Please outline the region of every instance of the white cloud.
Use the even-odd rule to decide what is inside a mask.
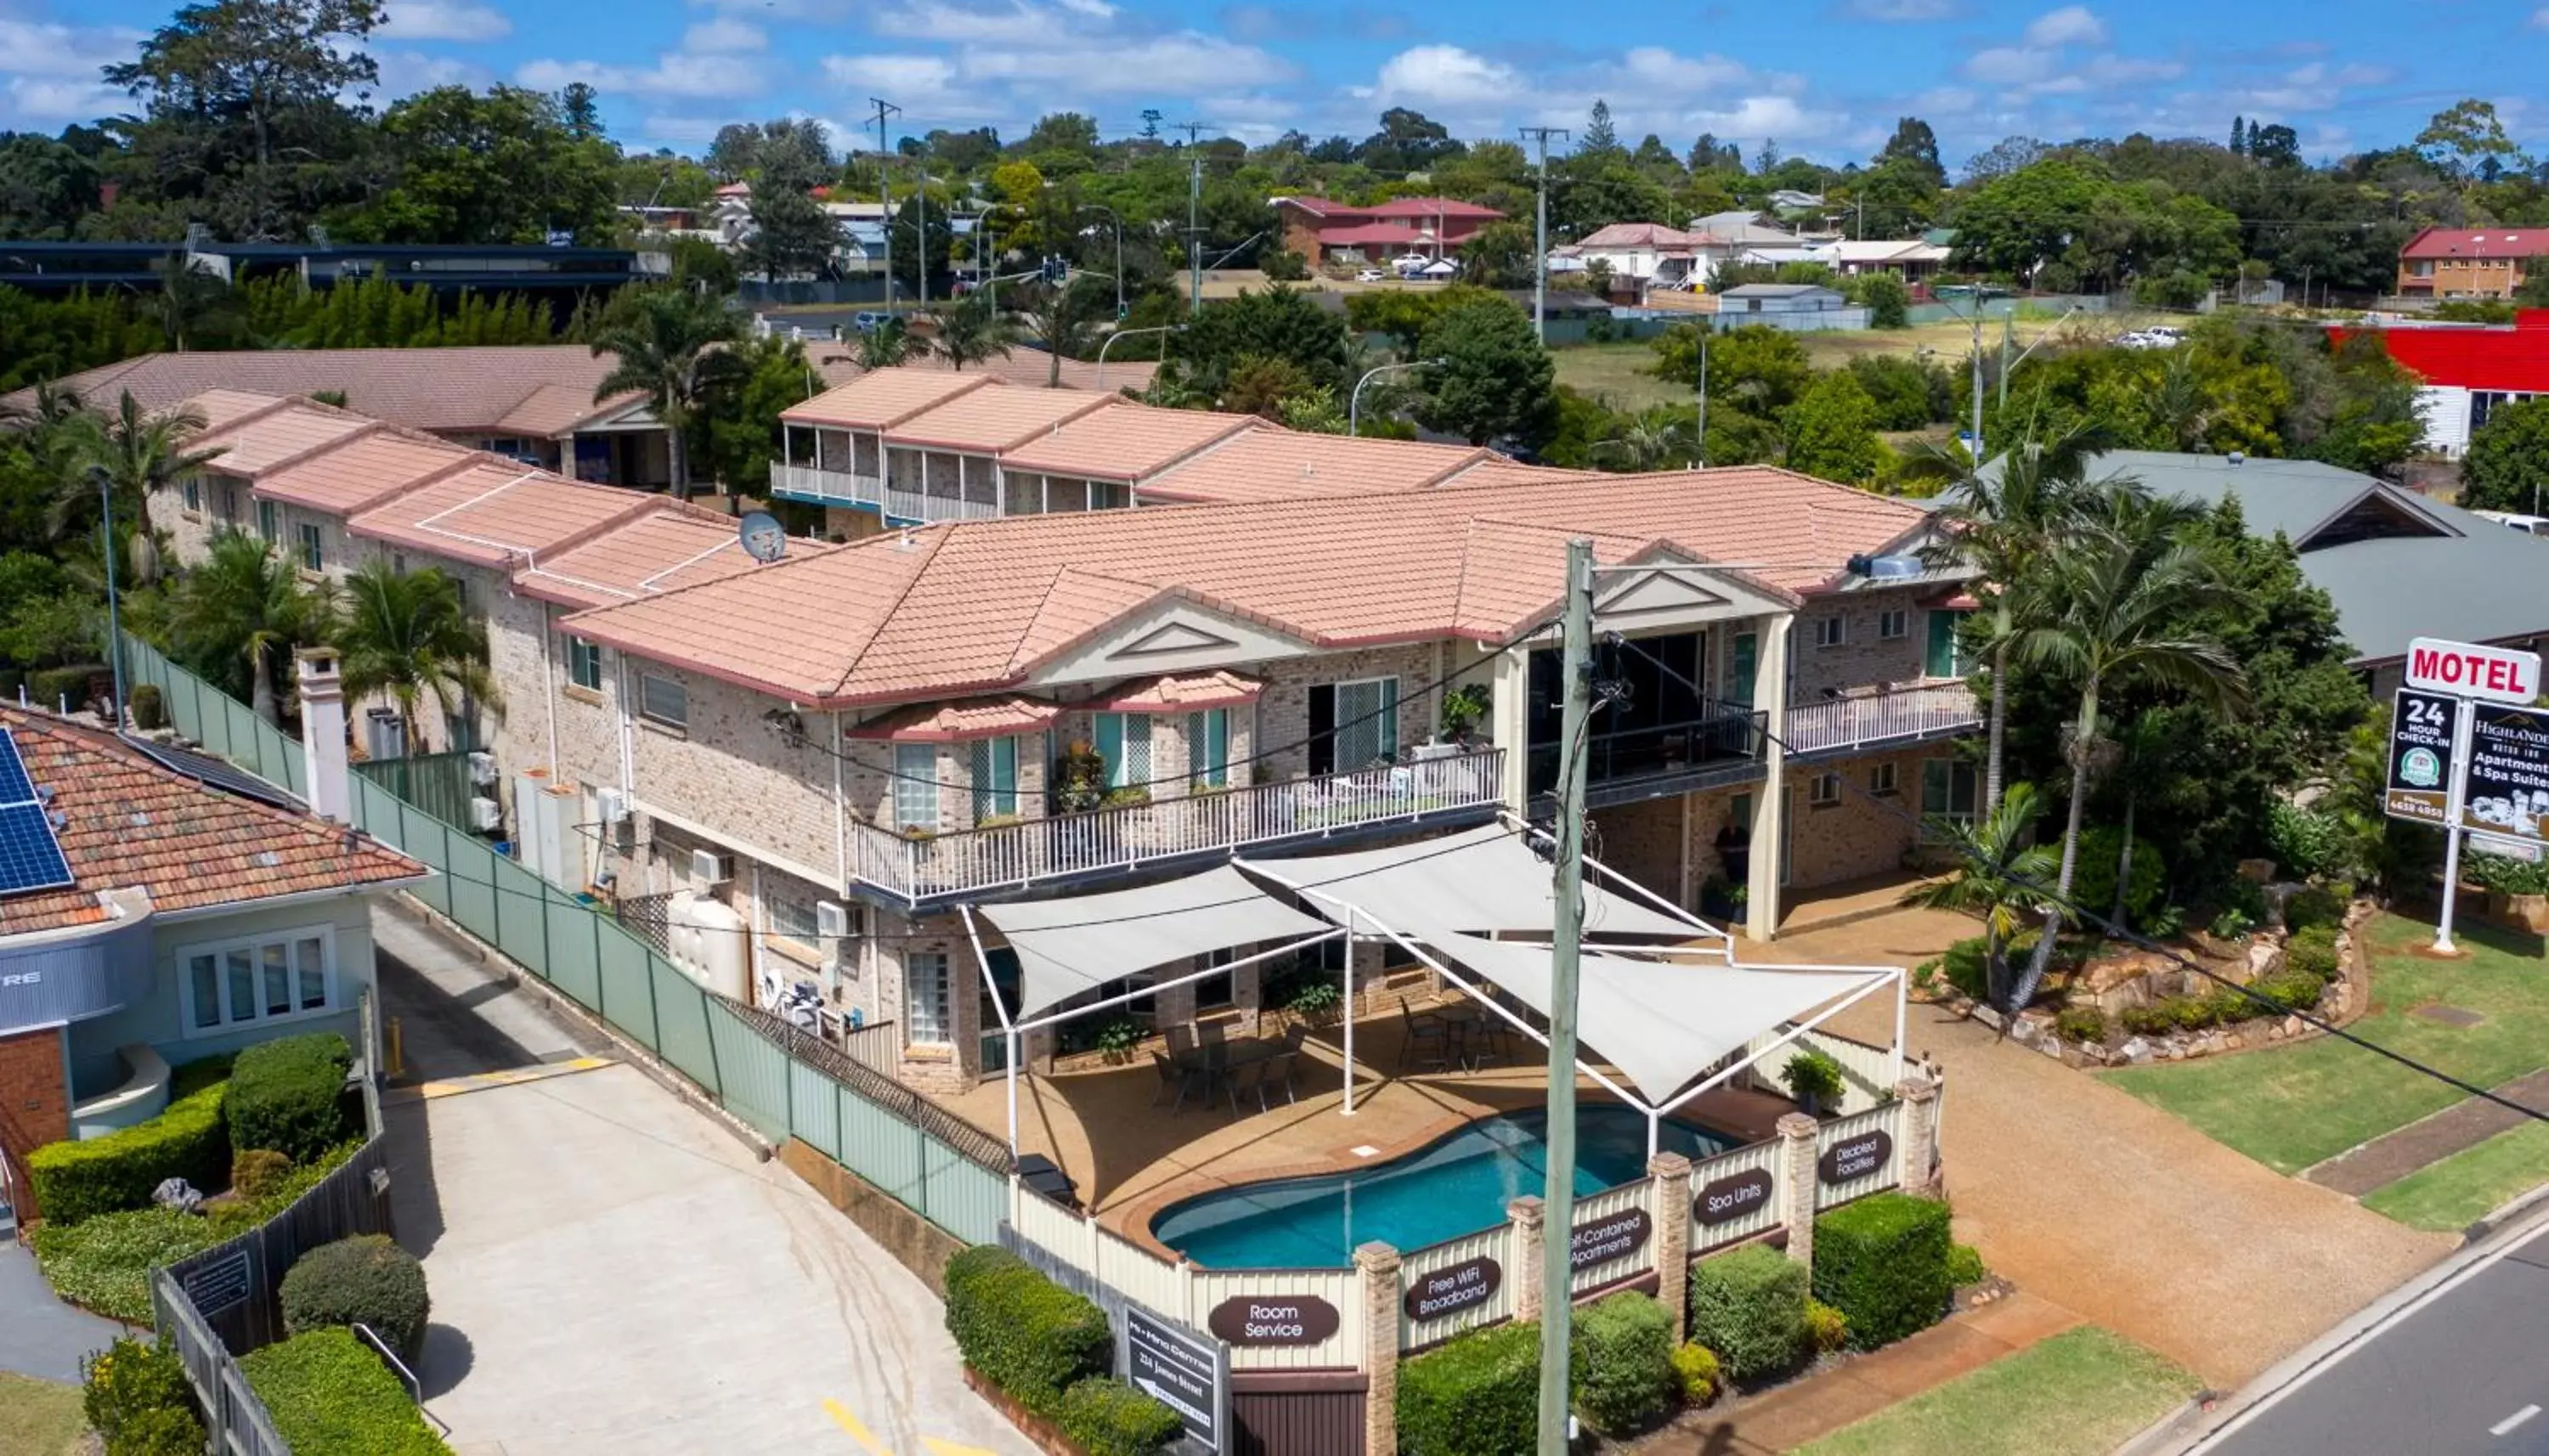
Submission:
[[[945,57],[925,54],[869,54],[854,56],[833,55],[824,57],[821,64],[826,76],[841,86],[900,94],[936,95],[952,87],[958,75],[955,64]]]
[[[1713,53],[1689,58],[1659,47],[1642,46],[1633,48],[1624,55],[1617,70],[1623,82],[1633,86],[1652,86],[1686,92],[1706,92],[1742,84],[1753,76],[1746,64]],[[1783,90],[1795,78],[1775,78]]]
[[[720,16],[708,21],[692,25],[686,32],[681,48],[688,51],[710,53],[736,53],[760,51],[767,47],[768,36],[759,26],[727,16]]]
[[[967,79],[1068,85],[1086,94],[1190,92],[1216,84],[1252,84],[1287,80],[1297,73],[1289,63],[1258,48],[1194,32],[1143,39],[1125,39],[1083,48],[1007,48],[968,47],[958,52],[959,64]]]
[[[1789,96],[1746,96],[1731,109],[1698,111],[1684,115],[1686,125],[1717,134],[1722,139],[1756,141],[1774,137],[1787,142],[1811,140],[1834,135],[1847,120],[1840,113],[1808,109]]]
[[[580,81],[604,92],[702,99],[753,97],[764,91],[765,78],[758,63],[734,55],[665,52],[652,67],[613,66],[588,61],[532,60],[518,68],[515,78],[519,85],[551,92]]]
[[[1858,19],[1882,23],[1910,23],[1935,21],[1952,18],[1962,9],[1956,0],[1844,0],[1838,8],[1841,14]]]
[[[0,16],[0,73],[84,79],[95,83],[100,66],[131,59],[135,47],[145,38],[141,32],[122,28],[78,27]]]
[[[1926,116],[1951,116],[1962,115],[1973,111],[1979,102],[1979,95],[1972,89],[1948,86],[1924,91],[1915,99],[1915,111]]]
[[[2102,45],[2109,39],[2106,25],[2084,6],[2072,5],[2048,12],[2030,23],[2023,34],[2024,43],[2030,47],[2042,49],[2074,45]]]
[[[7,98],[0,112],[17,121],[56,123],[82,122],[135,109],[136,103],[125,92],[96,81],[54,77],[22,76],[10,76],[3,92]]]
[[[2347,88],[2380,85],[2394,78],[2389,67],[2365,63],[2332,65],[2314,61],[2289,70],[2280,76],[2257,85],[2232,88],[2206,99],[2249,114],[2262,113],[2270,117],[2328,111],[2340,106]]]
[[[482,42],[498,39],[512,33],[511,19],[491,7],[471,0],[392,0],[379,27],[379,34],[388,40],[404,42],[426,41]]]
[[[1450,108],[1500,105],[1517,99],[1524,86],[1523,78],[1512,67],[1451,45],[1426,45],[1403,50],[1384,63],[1368,95],[1388,105],[1407,103]]]
[[[2545,6],[2532,14],[2530,23],[2533,28],[2549,31],[2549,6]]]
[[[2002,46],[1983,49],[1970,55],[1962,67],[1962,74],[1974,80],[1994,85],[2017,86],[2037,82],[2049,75],[2057,59],[2051,51],[2023,47]]]

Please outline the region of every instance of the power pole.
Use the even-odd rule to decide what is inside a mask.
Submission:
[[[1522,136],[1537,141],[1538,151],[1537,179],[1535,282],[1533,317],[1536,336],[1545,348],[1545,310],[1548,244],[1547,239],[1547,182],[1548,144],[1552,136],[1567,137],[1571,135],[1566,129],[1543,127],[1521,128]]]
[[[1547,1094],[1547,1154],[1537,1456],[1565,1456],[1569,1449],[1569,1368],[1571,1324],[1571,1237],[1574,1195],[1577,1007],[1583,902],[1582,862],[1587,751],[1593,669],[1591,657],[1593,551],[1590,539],[1574,538],[1567,545],[1561,675],[1564,691],[1557,787],[1556,861]]]
[[[881,200],[884,211],[884,253],[887,310],[891,312],[894,298],[895,280],[892,268],[892,235],[896,222],[891,200],[890,163],[891,148],[888,138],[888,120],[890,115],[898,115],[901,109],[882,99],[871,98],[871,103],[877,110],[876,125],[879,137],[879,165]]]
[[[1971,355],[1971,394],[1972,464],[1978,470],[1983,461],[1983,371],[1981,349],[1982,300],[1978,286],[1973,298]]]
[[[1204,124],[1197,122],[1176,123],[1176,129],[1186,132],[1190,165],[1189,225],[1187,231],[1191,281],[1190,314],[1199,314],[1201,303],[1202,250],[1200,239],[1199,210],[1201,186],[1201,156],[1196,144]]]
[[[1714,325],[1708,318],[1700,318],[1694,324],[1700,331],[1700,357],[1698,379],[1696,454],[1698,466],[1704,470],[1707,466],[1707,445],[1705,434],[1708,405],[1708,348]]]

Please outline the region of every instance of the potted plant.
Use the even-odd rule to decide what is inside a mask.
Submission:
[[[1844,1091],[1841,1064],[1821,1049],[1808,1047],[1790,1059],[1780,1072],[1779,1077],[1801,1109],[1811,1116],[1821,1117],[1827,1108],[1838,1106]]]
[[[1066,814],[1086,812],[1097,808],[1106,796],[1106,766],[1102,757],[1086,740],[1072,740],[1066,744],[1054,767],[1053,778],[1055,803],[1058,811]]]
[[[1129,1062],[1150,1030],[1144,1023],[1128,1015],[1119,1014],[1097,1025],[1091,1032],[1091,1042],[1103,1060],[1111,1065]]]
[[[1468,683],[1445,692],[1441,705],[1442,733],[1450,740],[1466,747],[1476,726],[1490,712],[1491,700],[1488,690],[1482,684]]]

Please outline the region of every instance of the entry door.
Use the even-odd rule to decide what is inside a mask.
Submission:
[[[1007,1034],[1001,1030],[1000,1012],[993,1003],[990,988],[980,990],[981,1065],[986,1074],[1007,1070]],[[1012,949],[1000,948],[985,952],[985,961],[991,971],[991,980],[997,989],[1000,1004],[1006,1007],[1011,1018],[1018,1018],[1021,981],[1018,959]]]
[[[1756,632],[1747,631],[1734,634],[1730,647],[1731,661],[1721,696],[1725,702],[1740,707],[1752,706],[1758,654],[1759,638]]]
[[[1958,632],[1964,613],[1950,610],[1934,609],[1928,612],[1928,636],[1924,674],[1935,680],[1962,676]]]

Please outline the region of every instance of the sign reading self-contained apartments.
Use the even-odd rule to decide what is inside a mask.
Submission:
[[[1739,1221],[1768,1206],[1775,1192],[1775,1182],[1767,1169],[1755,1168],[1741,1171],[1713,1181],[1700,1189],[1694,1198],[1693,1216],[1701,1225],[1714,1227]]]
[[[1337,1310],[1326,1301],[1310,1295],[1281,1294],[1242,1296],[1226,1300],[1213,1309],[1206,1323],[1213,1335],[1231,1345],[1257,1347],[1318,1344],[1336,1333],[1342,1323]]]
[[[1419,1322],[1446,1319],[1489,1301],[1501,1286],[1501,1266],[1494,1258],[1480,1256],[1413,1277],[1402,1302],[1406,1318]]]
[[[2389,816],[2441,828],[2448,815],[2449,777],[2461,701],[2453,696],[2402,687],[2395,696],[2385,808]]]
[[[1818,1164],[1820,1181],[1826,1185],[1845,1184],[1880,1173],[1885,1168],[1893,1149],[1890,1135],[1882,1129],[1875,1129],[1836,1142],[1820,1157]]]
[[[2474,702],[2469,758],[2462,798],[2461,828],[2529,841],[2549,840],[2549,710]]]
[[[1209,1450],[1221,1450],[1219,1438],[1223,1378],[1219,1348],[1128,1302],[1123,1328],[1124,1369],[1127,1382],[1176,1410],[1187,1433]]]
[[[1645,1208],[1632,1208],[1576,1225],[1570,1237],[1570,1269],[1577,1272],[1629,1256],[1644,1246],[1652,1233],[1652,1220]]]

